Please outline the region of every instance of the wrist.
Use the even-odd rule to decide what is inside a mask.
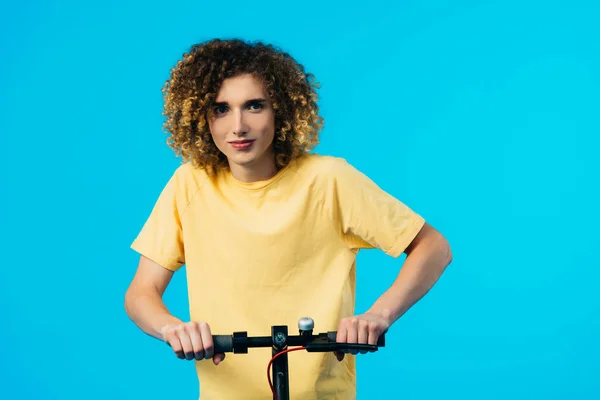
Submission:
[[[388,308],[383,308],[375,307],[375,306],[368,310],[369,315],[370,314],[375,315],[383,319],[387,323],[388,327],[392,325],[395,320],[393,316],[393,312]]]
[[[157,338],[165,342],[165,331],[170,328],[178,325],[184,323],[181,320],[171,315],[168,315],[158,321],[157,325],[155,330],[157,334]]]

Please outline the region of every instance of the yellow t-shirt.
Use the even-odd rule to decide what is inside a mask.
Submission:
[[[250,183],[239,182],[227,170],[212,179],[202,170],[187,163],[177,169],[162,192],[145,225],[131,247],[166,268],[175,271],[186,264],[191,320],[208,322],[213,334],[231,334],[236,331],[247,331],[249,336],[271,336],[271,325],[288,325],[290,335],[298,335],[297,320],[307,315],[315,320],[314,333],[335,331],[341,318],[354,315],[355,295],[355,258],[360,248],[377,248],[394,257],[400,256],[424,224],[424,219],[386,192],[341,158],[311,154],[295,160],[269,180]],[[266,374],[271,348],[250,348],[248,354],[228,353],[224,362],[216,366],[209,360],[195,361],[202,400],[273,399]],[[347,356],[339,363],[333,353],[312,353],[299,351],[288,354],[290,397],[295,400],[352,399],[356,397],[355,357]]]

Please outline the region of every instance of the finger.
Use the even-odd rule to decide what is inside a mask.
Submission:
[[[188,332],[192,346],[194,357],[196,360],[200,360],[204,359],[204,348],[200,330],[197,323],[194,322],[189,324],[187,332]]]
[[[348,333],[345,320],[342,320],[338,326],[338,330],[336,336],[336,342],[339,343],[347,343]],[[346,352],[344,351],[339,351],[339,353],[343,354]]]
[[[177,329],[177,335],[181,343],[183,353],[185,359],[190,360],[194,358],[194,352],[192,343],[188,333],[184,327]]]
[[[369,325],[368,321],[362,320],[360,320],[358,326],[358,343],[362,344],[366,344],[368,343],[369,335]],[[360,354],[365,354],[368,352],[365,350],[360,350]],[[357,352],[356,352],[352,354],[357,354]]]
[[[183,359],[185,358],[182,345],[180,340],[175,331],[170,331],[165,334],[165,340],[171,347],[178,358]]]
[[[225,354],[223,353],[218,353],[214,355],[213,359],[213,363],[216,365],[217,365],[222,362],[225,358]]]
[[[204,351],[204,359],[211,359],[214,355],[214,345],[211,331],[209,326],[206,322],[202,322],[198,324],[200,333],[202,340]]]
[[[373,323],[369,325],[368,332],[368,344],[372,345],[376,345],[378,340],[380,336],[380,329],[378,329],[377,325]]]
[[[336,335],[336,342],[339,343],[346,343],[347,337],[347,330],[345,326],[341,322],[340,325],[338,328]]]
[[[358,343],[358,330],[359,328],[357,319],[352,319],[350,323],[350,328],[348,329],[347,338],[347,343]],[[354,355],[357,354],[357,350],[350,350],[345,353],[349,353]]]

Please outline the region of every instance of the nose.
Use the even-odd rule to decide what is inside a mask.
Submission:
[[[242,110],[237,110],[232,114],[234,114],[233,127],[233,133],[238,136],[242,136],[247,134],[248,130],[248,127],[246,123],[244,114]]]

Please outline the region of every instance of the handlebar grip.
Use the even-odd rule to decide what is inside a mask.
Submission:
[[[222,353],[233,352],[233,335],[213,335],[214,353]]]
[[[387,332],[384,332],[384,333],[380,335],[377,342],[377,346],[380,347],[385,347],[385,333]],[[328,334],[328,340],[331,342],[336,342],[337,331],[329,331]]]

